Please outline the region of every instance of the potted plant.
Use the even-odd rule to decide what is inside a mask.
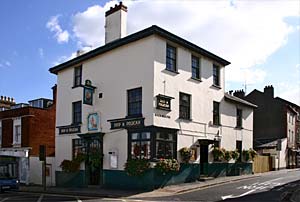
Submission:
[[[189,161],[192,156],[192,152],[190,148],[184,147],[179,150],[179,151],[181,158],[184,163],[189,163]]]
[[[249,149],[249,153],[251,161],[253,161],[255,157],[257,154],[257,152],[251,148]]]
[[[233,150],[232,152],[231,150],[231,155],[233,160],[237,161],[239,159],[240,155],[239,151],[237,150]]]
[[[225,149],[224,155],[224,159],[228,162],[232,159],[232,155],[231,151],[226,151]]]
[[[226,150],[222,148],[222,149],[218,147],[214,147],[212,151],[213,155],[215,161],[220,161],[224,159],[225,151]]]

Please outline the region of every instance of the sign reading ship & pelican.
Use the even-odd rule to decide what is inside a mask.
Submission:
[[[135,118],[127,118],[115,119],[109,120],[107,121],[111,123],[111,129],[128,128],[140,127],[144,126],[144,117],[139,117]]]
[[[77,125],[71,125],[67,126],[63,126],[57,127],[59,130],[59,134],[68,134],[77,133],[81,132],[81,127]]]

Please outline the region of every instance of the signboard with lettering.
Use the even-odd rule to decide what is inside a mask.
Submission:
[[[174,99],[171,97],[167,96],[159,94],[159,95],[156,96],[156,108],[162,110],[171,111],[171,99]]]
[[[79,126],[74,126],[70,125],[72,126],[67,126],[59,127],[59,134],[65,134],[80,133],[81,131],[81,127]]]
[[[126,119],[118,119],[112,120],[108,120],[111,124],[111,129],[127,128],[131,128],[144,126],[144,118],[132,118],[128,119],[124,118]]]

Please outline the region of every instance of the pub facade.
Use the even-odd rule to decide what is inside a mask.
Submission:
[[[213,162],[211,151],[216,142],[222,147],[233,150],[239,145],[239,150],[252,148],[253,124],[253,109],[255,105],[235,97],[225,92],[225,67],[229,62],[155,25],[133,34],[126,36],[126,18],[127,8],[121,3],[106,12],[106,41],[105,45],[54,67],[50,68],[50,72],[57,75],[57,101],[55,146],[56,160],[56,184],[61,185],[62,161],[75,159],[78,154],[85,153],[89,158],[81,164],[80,171],[86,184],[96,184],[104,185],[124,171],[124,165],[128,159],[140,158],[155,162],[160,159],[174,158],[180,160],[178,152],[183,147],[193,148],[195,157],[190,163],[197,164]],[[95,169],[91,156],[95,156],[95,151],[100,158],[101,164]]]

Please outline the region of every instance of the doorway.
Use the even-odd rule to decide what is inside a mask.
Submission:
[[[86,168],[88,179],[88,184],[91,185],[100,185],[101,183],[102,162],[102,148],[101,141],[98,139],[91,139],[87,141],[87,153]]]
[[[207,170],[208,158],[208,145],[201,144],[200,147],[200,173],[201,175],[206,174],[207,174]]]

